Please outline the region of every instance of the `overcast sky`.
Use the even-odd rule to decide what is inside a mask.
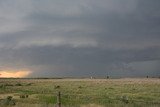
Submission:
[[[160,75],[160,0],[0,0],[0,72],[9,70],[15,72],[19,70],[27,70],[31,71],[28,77],[46,77],[69,76],[103,76],[107,75],[119,77],[124,76],[136,77],[149,75],[152,76],[156,76]]]

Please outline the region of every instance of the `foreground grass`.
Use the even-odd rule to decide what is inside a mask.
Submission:
[[[15,107],[52,107],[56,105],[57,99],[57,94],[60,90],[61,94],[62,102],[63,106],[68,107],[159,107],[160,105],[160,79],[91,79],[37,79],[0,79],[0,99],[4,99],[8,96],[12,96],[16,103]],[[27,98],[20,98],[21,95],[29,95],[29,97]],[[1,105],[3,106],[5,107],[5,105]]]

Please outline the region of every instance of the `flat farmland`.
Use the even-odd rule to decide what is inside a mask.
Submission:
[[[0,107],[54,107],[58,107],[57,105],[58,94],[60,91],[60,100],[62,107],[160,107],[160,79],[152,79],[148,78],[144,79],[138,79],[125,78],[121,79],[0,79]]]

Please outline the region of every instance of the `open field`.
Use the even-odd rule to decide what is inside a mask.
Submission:
[[[10,106],[19,107],[56,107],[57,99],[57,94],[60,90],[61,94],[62,107],[160,107],[160,79],[131,79],[127,78],[125,79],[0,79],[0,107],[6,107]],[[7,103],[7,99],[8,95],[14,97],[9,101]]]

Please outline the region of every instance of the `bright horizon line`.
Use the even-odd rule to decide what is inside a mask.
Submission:
[[[15,71],[11,70],[7,71],[3,70],[5,71],[1,71],[0,74],[0,78],[20,78],[27,77],[31,72],[32,71],[25,70],[21,70]]]

